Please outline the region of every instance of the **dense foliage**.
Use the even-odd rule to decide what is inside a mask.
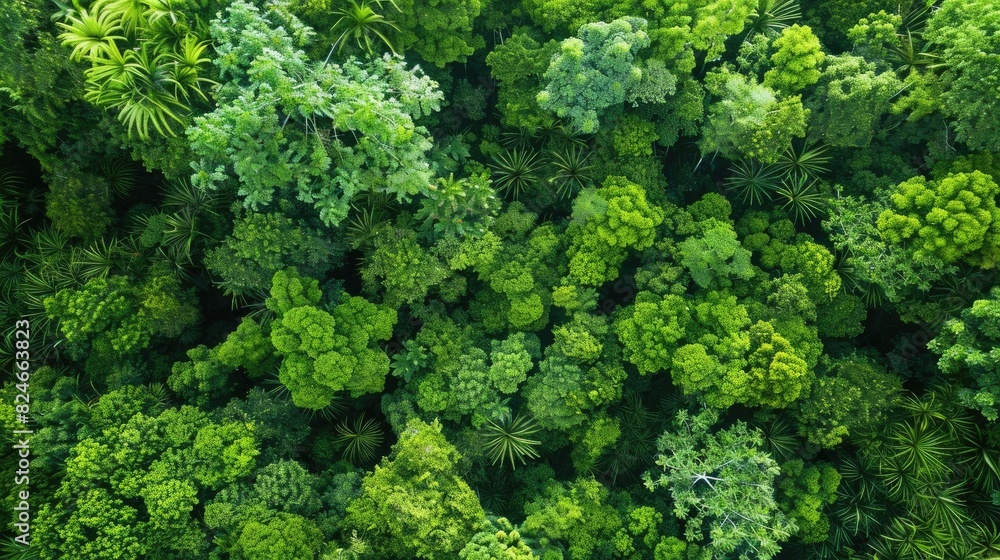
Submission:
[[[30,480],[16,477],[23,453],[5,453],[0,461],[4,523],[0,559],[21,560],[640,560],[989,560],[1000,553],[1000,6],[985,0],[6,0],[0,17],[0,324],[3,328],[0,422],[5,447],[30,450]]]

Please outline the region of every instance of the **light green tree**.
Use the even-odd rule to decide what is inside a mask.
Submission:
[[[809,27],[796,24],[782,30],[780,36],[775,39],[772,46],[775,50],[770,58],[772,66],[764,75],[763,85],[785,95],[791,95],[817,82],[821,74],[821,68],[826,56],[822,50],[819,40]]]
[[[741,422],[722,430],[712,431],[712,427],[719,419],[719,413],[710,409],[693,416],[683,411],[676,416],[674,429],[664,432],[657,442],[658,454],[653,469],[643,475],[647,489],[667,488],[673,501],[675,516],[685,522],[685,537],[691,543],[703,543],[716,557],[746,560],[769,560],[781,550],[780,543],[789,538],[797,526],[782,513],[775,499],[774,484],[780,470],[776,462],[766,453],[759,450],[761,435]]]
[[[919,176],[900,183],[890,197],[892,207],[879,214],[876,224],[885,241],[896,244],[909,244],[914,259],[920,262],[933,262],[954,263],[960,260],[987,268],[995,267],[1000,257],[1000,211],[995,200],[1000,188],[990,176],[978,171],[967,173],[955,173],[937,181],[929,181]]]
[[[642,187],[622,177],[608,177],[601,188],[581,191],[574,203],[573,221],[565,234],[572,240],[567,254],[569,258],[569,278],[581,285],[596,286],[617,277],[619,266],[624,262],[628,250],[640,251],[649,248],[655,240],[657,227],[662,223],[664,216],[663,210],[647,201],[646,194]]]
[[[377,557],[389,559],[419,558],[432,560],[455,558],[476,533],[487,528],[487,520],[476,494],[456,472],[456,466],[461,457],[453,445],[446,440],[437,421],[429,424],[419,420],[411,420],[400,434],[391,454],[363,479],[360,495],[347,506],[346,526],[368,535],[373,552]]]
[[[928,21],[925,38],[939,48],[941,53],[944,89],[941,96],[942,106],[947,113],[955,118],[958,139],[965,142],[973,149],[1000,150],[1000,125],[995,84],[998,74],[995,61],[1000,51],[1000,16],[991,0],[945,0]]]
[[[700,142],[702,153],[707,154],[717,151],[728,159],[754,158],[766,163],[775,163],[790,145],[794,138],[805,136],[807,119],[811,111],[803,108],[800,96],[780,98],[768,87],[756,83],[742,75],[724,71],[710,74],[706,79],[708,89],[716,100],[710,105]]]
[[[427,193],[432,174],[425,155],[432,145],[426,130],[413,120],[438,109],[442,96],[435,83],[415,68],[406,67],[401,58],[388,55],[362,63],[351,58],[338,65],[310,61],[300,49],[312,32],[278,3],[264,11],[239,0],[213,21],[211,29],[217,53],[215,64],[223,81],[216,94],[218,104],[215,111],[195,119],[187,134],[196,157],[192,182],[200,188],[215,189],[225,186],[241,195],[245,207],[256,210],[273,202],[276,192],[314,205],[324,223],[336,226],[346,217],[353,197],[362,191],[388,192],[400,200]]]
[[[641,80],[642,71],[633,63],[637,52],[649,45],[645,19],[626,17],[607,23],[589,23],[580,27],[578,36],[564,40],[545,73],[545,89],[538,94],[537,100],[541,107],[555,112],[559,117],[567,118],[584,133],[592,133],[597,130],[601,113],[609,107],[621,104],[630,88]]]

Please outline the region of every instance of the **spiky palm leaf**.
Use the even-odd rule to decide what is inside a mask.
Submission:
[[[16,291],[20,285],[21,277],[25,270],[22,262],[15,258],[0,258],[0,294],[10,295]]]
[[[948,557],[944,544],[950,541],[948,534],[942,530],[933,526],[922,520],[898,517],[893,519],[882,539],[877,539],[871,544],[874,551],[882,557],[889,558],[898,557],[915,559],[920,558],[944,558]]]
[[[894,64],[896,72],[902,74],[912,73],[922,70],[933,70],[944,66],[944,62],[938,54],[919,48],[912,32],[908,30],[906,32],[898,35],[898,43],[891,49],[891,60]]]
[[[25,228],[29,220],[20,218],[18,207],[15,206],[7,208],[0,208],[0,256],[14,254],[25,245],[28,239]]]
[[[130,161],[121,158],[116,160],[106,160],[101,163],[101,173],[107,178],[112,189],[118,196],[124,197],[131,193],[136,187],[138,183],[138,171]]]
[[[14,540],[14,537],[6,537],[0,545],[0,560],[36,560],[40,557],[38,546],[25,546]]]
[[[989,439],[988,435],[980,426],[975,425],[962,450],[963,452],[962,462],[966,469],[968,474],[967,478],[973,481],[978,489],[987,495],[1000,491],[1000,450],[995,447]]]
[[[188,107],[167,89],[175,84],[171,78],[172,60],[170,53],[154,52],[150,43],[144,43],[136,50],[128,49],[123,53],[113,41],[102,52],[102,56],[89,58],[93,65],[84,72],[91,86],[85,95],[85,99],[99,106],[118,110],[119,119],[131,133],[135,133],[142,139],[148,138],[151,125],[160,135],[176,136],[173,127],[184,122],[180,115],[188,113]]]
[[[376,37],[384,43],[391,51],[396,52],[391,42],[383,31],[383,27],[399,32],[399,28],[393,23],[372,8],[373,5],[383,10],[382,0],[363,0],[359,3],[354,0],[348,0],[348,5],[333,11],[340,16],[331,29],[332,32],[343,30],[331,47],[330,55],[334,49],[339,53],[348,39],[353,39],[356,43],[358,48],[369,54],[374,54],[372,36]],[[398,7],[393,0],[389,0],[390,4],[399,11]],[[331,57],[328,53],[327,60]]]
[[[538,130],[525,127],[518,127],[513,130],[507,130],[501,133],[499,143],[505,148],[509,150],[531,150],[538,138]]]
[[[795,222],[802,225],[813,220],[825,211],[827,203],[827,197],[818,190],[818,180],[809,181],[805,176],[800,176],[784,183],[774,192],[782,203],[781,208],[790,214]]]
[[[365,419],[363,414],[349,424],[346,419],[336,426],[337,435],[334,439],[335,443],[344,446],[344,457],[353,464],[368,463],[375,459],[376,453],[384,440],[383,429],[375,419]]]
[[[18,197],[23,187],[24,181],[23,177],[18,173],[7,170],[0,172],[0,197],[7,198],[12,200]]]
[[[0,175],[0,209],[7,207],[16,207],[23,214],[30,217],[36,215],[45,207],[45,191],[38,186],[27,184],[24,179],[19,173],[12,171],[2,171]]]
[[[761,432],[763,449],[779,462],[787,461],[793,458],[801,443],[795,435],[789,422],[779,416],[769,421],[754,424]]]
[[[624,476],[638,476],[637,469],[643,468],[651,463],[655,450],[655,445],[659,430],[654,424],[655,417],[643,404],[640,396],[631,392],[626,394],[618,408],[616,417],[619,421],[620,435],[617,441],[603,453],[596,463],[597,470],[610,478],[612,486],[617,484],[618,479]]]
[[[757,205],[763,204],[765,199],[769,201],[773,199],[773,193],[781,184],[782,171],[776,166],[761,163],[754,160],[746,161],[741,160],[734,163],[729,172],[733,174],[725,179],[728,189],[738,191],[744,204]]]
[[[41,229],[34,231],[31,241],[31,250],[19,256],[37,264],[42,264],[42,261],[48,261],[57,260],[65,256],[68,252],[68,248],[70,244],[70,240],[69,236],[53,226],[50,225]]]
[[[593,167],[588,161],[590,154],[580,146],[574,144],[565,149],[550,152],[550,160],[556,171],[555,175],[548,181],[555,185],[560,198],[571,198],[577,192],[592,185],[593,181],[591,174]]]
[[[856,272],[855,268],[848,251],[837,251],[833,269],[842,280],[842,290],[848,293],[853,293],[858,289],[860,284]]]
[[[935,483],[922,485],[919,489],[912,504],[920,519],[938,528],[958,540],[965,540],[971,537],[971,533],[976,526],[963,504],[969,492],[965,485],[963,480],[955,484]]]
[[[888,440],[889,449],[893,459],[899,462],[900,467],[914,476],[927,477],[935,477],[943,475],[949,471],[947,461],[957,449],[952,440],[944,431],[935,427],[924,426],[907,423],[896,423],[890,432]]]
[[[542,141],[543,145],[552,148],[564,148],[568,146],[573,146],[586,147],[590,137],[580,134],[576,127],[568,126],[560,120],[544,121],[536,130],[536,134]]]
[[[750,17],[750,23],[748,27],[748,38],[756,33],[761,33],[766,31],[779,32],[792,24],[801,17],[801,11],[797,0],[760,0],[755,11]]]
[[[495,187],[513,200],[517,200],[520,195],[534,187],[538,180],[537,173],[541,166],[537,152],[526,150],[515,149],[497,154],[493,157],[493,162],[490,166],[494,174],[494,183]]]
[[[110,14],[114,17],[119,20],[122,27],[126,34],[132,37],[138,35],[139,31],[148,26],[149,16],[145,0],[98,0],[94,3],[93,8]]]
[[[85,248],[77,248],[73,253],[73,259],[81,274],[84,279],[99,278],[107,277],[112,271],[122,268],[123,261],[118,239],[113,237],[109,240],[102,238],[95,241]]]
[[[218,195],[206,189],[195,187],[186,179],[179,179],[166,184],[163,193],[163,198],[161,206],[179,211],[187,210],[194,215],[205,213],[213,215],[218,215],[219,200]]]
[[[204,87],[211,87],[217,83],[201,75],[200,71],[202,67],[206,66],[212,61],[204,54],[209,45],[209,41],[201,41],[194,35],[188,34],[181,39],[179,47],[171,57],[170,76],[169,81],[173,87],[173,95],[176,99],[190,102],[192,94],[202,101],[207,103],[208,99],[203,90]]]
[[[165,247],[176,250],[177,257],[185,260],[188,265],[193,264],[193,258],[195,254],[195,244],[199,238],[206,236],[199,230],[199,221],[192,211],[185,209],[177,213],[165,215],[164,220],[164,227],[160,243],[161,247]]]
[[[844,456],[838,463],[837,470],[841,475],[844,482],[840,488],[845,490],[849,487],[853,488],[854,494],[858,499],[867,500],[873,500],[882,495],[882,488],[879,479],[878,461],[866,453]]]
[[[145,386],[146,394],[154,401],[155,405],[153,405],[162,411],[170,406],[171,396],[170,392],[165,384],[157,382],[153,382]]]
[[[510,505],[510,498],[513,490],[511,482],[506,472],[502,470],[491,470],[481,469],[484,471],[476,477],[473,487],[485,511],[500,515],[506,514]]]
[[[837,526],[850,536],[845,540],[852,540],[858,537],[867,538],[879,528],[885,512],[885,505],[856,493],[852,488],[842,485],[838,492],[838,498],[832,509],[833,514],[839,522]]]
[[[872,309],[881,307],[885,305],[885,297],[881,287],[879,285],[872,283],[864,283],[859,286],[859,296],[865,306]]]
[[[538,458],[539,454],[535,449],[541,442],[530,437],[539,430],[533,419],[519,414],[513,418],[509,411],[501,415],[498,421],[489,420],[484,428],[485,452],[491,459],[494,465],[498,464],[502,467],[508,460],[512,468],[516,468],[516,462],[526,463],[528,459]]]
[[[308,418],[309,422],[313,422],[318,416],[329,422],[335,418],[342,415],[347,409],[347,400],[340,396],[334,396],[331,400],[329,404],[319,409],[302,409]]]
[[[830,158],[826,153],[827,148],[823,145],[814,145],[808,142],[803,144],[798,149],[793,143],[779,158],[775,165],[785,176],[793,181],[800,178],[814,179],[830,170],[827,166],[830,162]]]
[[[352,204],[353,215],[347,220],[347,224],[345,230],[352,246],[356,248],[366,246],[371,242],[379,228],[388,221],[385,215],[379,210],[370,206],[365,206],[359,207]]]
[[[181,280],[188,281],[192,279],[192,273],[193,265],[190,253],[185,251],[183,246],[173,245],[157,247],[155,252],[150,256],[150,261],[156,263],[165,263],[170,270]]]
[[[64,31],[59,37],[63,45],[72,47],[70,58],[77,61],[96,57],[102,54],[105,48],[117,40],[124,40],[123,30],[113,12],[94,8],[94,14],[84,8],[75,16],[68,17],[68,23],[59,22],[55,24]]]

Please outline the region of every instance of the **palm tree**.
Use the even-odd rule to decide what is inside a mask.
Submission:
[[[356,464],[369,462],[374,459],[377,451],[383,440],[383,429],[377,421],[372,419],[365,419],[363,414],[354,420],[352,424],[348,423],[346,419],[339,424],[336,429],[338,435],[334,438],[334,442],[340,445],[344,445],[344,457],[352,463]]]
[[[550,152],[550,160],[557,173],[548,181],[556,186],[557,192],[561,198],[570,198],[577,192],[592,185],[593,181],[591,174],[593,167],[588,161],[590,154],[579,145],[571,144],[570,146]]]
[[[494,173],[495,183],[497,189],[510,196],[513,200],[517,200],[521,194],[534,187],[538,180],[537,173],[541,165],[536,151],[515,149],[497,154],[493,157],[493,162],[490,166]]]
[[[735,190],[739,193],[744,204],[755,205],[763,204],[765,200],[769,201],[773,199],[772,193],[780,186],[782,171],[775,165],[764,164],[753,160],[747,161],[739,160],[730,169],[732,175],[724,180],[730,190]]]
[[[493,463],[501,466],[509,460],[512,468],[516,468],[516,460],[525,465],[528,459],[538,458],[539,454],[534,448],[542,442],[529,438],[539,430],[534,420],[520,414],[514,417],[508,411],[501,415],[498,421],[489,420],[485,429],[485,452],[491,458]]]
[[[779,32],[790,25],[802,16],[797,0],[760,0],[755,11],[750,17],[748,28],[747,38],[756,33],[761,33],[766,31]]]
[[[783,201],[781,208],[790,213],[796,223],[803,224],[814,219],[825,211],[827,199],[817,188],[818,180],[809,181],[806,175],[791,177],[782,184],[775,192],[779,199]]]
[[[383,26],[399,32],[399,28],[381,14],[372,9],[373,4],[382,10],[382,0],[363,0],[359,3],[355,0],[348,0],[348,6],[337,9],[333,12],[340,16],[330,31],[343,30],[333,44],[324,64],[328,61],[335,49],[339,53],[348,39],[353,39],[359,48],[369,54],[373,54],[372,34],[382,41],[392,52],[396,52],[389,39],[382,31]],[[398,11],[400,11],[394,0],[389,0],[390,4]]]

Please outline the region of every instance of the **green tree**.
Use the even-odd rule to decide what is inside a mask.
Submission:
[[[538,558],[520,536],[520,531],[516,528],[505,518],[501,517],[490,523],[488,528],[474,535],[472,539],[459,553],[459,559],[464,560],[492,560],[496,559],[509,560],[530,560]]]
[[[351,58],[339,65],[312,62],[300,48],[312,32],[278,3],[264,12],[241,0],[230,5],[210,27],[218,56],[214,61],[223,81],[217,92],[217,109],[196,119],[187,134],[197,158],[191,182],[201,188],[214,189],[224,186],[241,194],[245,206],[255,210],[272,203],[276,191],[315,206],[323,223],[337,226],[347,215],[352,197],[361,192],[387,192],[401,200],[426,193],[432,174],[425,156],[432,145],[425,128],[415,124],[414,119],[437,110],[442,96],[433,81],[403,64],[400,58],[388,55],[362,63]]]
[[[799,431],[809,442],[827,448],[835,447],[848,437],[863,437],[883,424],[892,408],[899,402],[902,386],[900,378],[863,358],[846,358],[833,363],[826,375],[817,376],[810,395],[800,402],[798,415]]]
[[[71,237],[80,237],[87,242],[99,237],[113,221],[110,186],[106,180],[94,174],[76,171],[60,164],[47,178],[49,190],[46,200],[46,214],[55,226]]]
[[[193,101],[207,102],[208,98],[203,90],[215,82],[206,77],[209,58],[205,56],[208,44],[203,25],[198,25],[199,14],[189,18],[190,11],[171,3],[148,4],[110,1],[98,1],[79,11],[65,9],[66,21],[56,24],[65,31],[60,35],[63,45],[74,48],[70,56],[73,60],[90,62],[90,66],[84,73],[87,80],[86,99],[99,107],[117,110],[119,120],[133,133],[141,139],[149,138],[151,127],[162,136],[175,136],[175,127],[187,125]]]
[[[972,381],[959,391],[964,405],[980,411],[989,421],[994,421],[999,417],[1000,403],[1000,323],[1000,288],[992,288],[988,298],[975,300],[972,305],[961,313],[961,317],[947,321],[939,334],[927,346],[941,356],[937,364],[943,372],[952,375],[964,375]]]
[[[483,38],[473,32],[473,21],[481,13],[482,3],[478,0],[395,0],[402,14],[398,22],[400,38],[398,44],[401,49],[413,48],[424,60],[442,68],[448,63],[463,62],[479,48],[486,46]]]
[[[593,478],[581,478],[567,484],[552,481],[539,496],[525,507],[526,518],[520,529],[538,540],[541,546],[543,558],[549,557],[553,551],[566,551],[566,558],[573,560],[600,557],[609,548],[615,534],[622,525],[618,512],[607,503],[609,491]]]
[[[638,368],[639,372],[644,375],[668,369],[672,363],[673,355],[686,333],[686,328],[691,319],[688,302],[678,295],[657,296],[649,292],[639,292],[633,304],[623,309],[616,317],[614,329],[623,347],[625,358]]]
[[[38,514],[32,546],[37,546],[43,557],[91,559],[122,558],[136,559],[155,555],[207,557],[211,541],[200,523],[198,506],[205,497],[248,476],[253,472],[259,450],[252,425],[212,421],[208,414],[192,407],[165,410],[157,416],[137,414],[77,443],[65,465],[65,473],[52,502],[42,506]]]
[[[792,95],[817,82],[821,75],[821,67],[825,59],[825,54],[822,50],[818,39],[813,33],[810,27],[796,24],[782,30],[780,36],[775,39],[772,46],[775,50],[770,59],[772,68],[764,74],[763,85],[785,95]]]
[[[137,285],[124,276],[113,276],[92,279],[78,289],[63,289],[45,300],[46,311],[50,318],[59,322],[59,329],[68,345],[69,354],[76,359],[85,359],[94,347],[104,353],[128,354],[144,349],[149,345],[153,337],[177,338],[198,320],[198,311],[192,291],[183,289],[175,276],[154,276]]]
[[[374,250],[367,255],[361,271],[365,292],[371,294],[384,293],[382,300],[385,304],[395,308],[404,303],[412,304],[422,302],[433,287],[441,283],[448,276],[449,270],[442,262],[418,243],[416,232],[406,226],[397,226],[387,225],[378,229],[373,236]]]
[[[271,326],[271,341],[282,360],[278,378],[289,390],[296,405],[305,408],[320,409],[330,404],[336,392],[345,390],[356,396],[381,390],[389,370],[389,359],[375,343],[391,338],[397,311],[376,306],[362,298],[342,294],[340,302],[329,311],[315,307],[321,295],[315,280],[302,278],[292,269],[275,273],[268,305],[279,314]]]
[[[497,106],[501,113],[501,121],[504,125],[532,129],[542,124],[548,117],[538,104],[536,98],[543,85],[542,78],[549,66],[551,59],[559,51],[559,43],[554,40],[542,43],[523,31],[517,31],[501,44],[496,46],[486,57],[486,63],[490,67],[492,76],[500,82],[497,98]]]
[[[302,225],[279,213],[251,213],[235,221],[232,234],[224,239],[221,245],[207,252],[204,265],[212,272],[218,275],[217,284],[229,294],[237,296],[266,292],[275,273],[290,266],[295,266],[301,275],[317,277],[324,273],[338,252],[335,244],[323,238],[320,232]]]
[[[777,485],[779,506],[798,527],[796,535],[803,543],[817,543],[827,540],[830,527],[830,522],[824,510],[837,499],[837,491],[842,477],[832,465],[822,463],[806,465],[800,458],[782,464],[781,469],[782,475]]]
[[[890,100],[904,89],[904,83],[891,71],[876,72],[876,65],[860,57],[847,55],[830,56],[817,87],[816,97],[822,104],[812,110],[813,121],[809,125],[823,131],[823,141],[831,146],[867,147],[877,132],[882,118],[890,109]],[[814,107],[811,100],[807,105]]]
[[[323,545],[323,535],[315,523],[298,515],[288,514],[280,514],[265,523],[253,520],[244,525],[239,538],[232,552],[232,557],[247,560],[267,560],[277,558],[285,558],[291,560],[314,560]]]
[[[766,163],[774,163],[790,147],[793,138],[805,136],[807,119],[811,111],[803,108],[799,95],[781,99],[768,87],[755,83],[742,75],[728,72],[715,72],[706,78],[708,90],[716,100],[710,105],[700,144],[703,154],[718,152],[728,159],[754,158]]]
[[[896,244],[910,243],[913,258],[918,261],[952,263],[961,260],[987,268],[993,268],[1000,259],[1000,211],[995,200],[1000,188],[991,177],[978,171],[952,174],[938,181],[929,181],[919,176],[900,183],[890,198],[893,207],[882,212],[877,219],[878,230],[888,242]]]
[[[668,488],[674,503],[674,515],[685,522],[685,536],[689,543],[705,543],[715,556],[744,559],[772,559],[780,550],[780,544],[796,530],[795,524],[782,513],[774,497],[774,483],[780,471],[773,458],[758,449],[761,440],[759,432],[750,430],[741,421],[728,428],[712,432],[711,427],[719,420],[718,412],[709,409],[693,417],[682,411],[675,418],[675,430],[663,432],[657,443],[656,467],[644,475],[646,487],[652,491],[661,487]]]
[[[429,424],[413,419],[400,434],[391,454],[363,479],[360,496],[351,502],[347,509],[346,526],[367,534],[374,553],[381,558],[420,558],[433,559],[454,558],[478,532],[487,527],[485,515],[474,492],[454,471],[461,456],[445,438],[438,422]]]
[[[944,90],[941,97],[942,106],[948,114],[955,118],[958,139],[965,142],[973,149],[1000,150],[1000,136],[995,133],[1000,129],[994,83],[997,78],[996,58],[1000,52],[1000,15],[989,0],[945,0],[927,22],[926,39],[939,47],[942,57]]]
[[[627,256],[626,250],[641,251],[652,246],[656,236],[656,228],[663,222],[664,214],[660,208],[648,202],[644,188],[621,177],[608,177],[601,188],[581,191],[574,203],[574,220],[565,233],[572,240],[567,254],[569,258],[569,277],[582,285],[596,286],[617,277],[619,268]]]
[[[641,79],[642,72],[633,62],[638,51],[650,45],[645,20],[631,17],[618,19],[610,23],[589,23],[580,27],[578,36],[564,40],[545,73],[546,87],[538,94],[537,101],[542,108],[553,111],[561,118],[569,118],[572,124],[585,133],[594,133],[599,125],[599,116],[609,107],[622,104],[628,90]]]
[[[733,279],[748,280],[753,276],[754,271],[750,261],[751,253],[741,245],[731,223],[709,218],[698,223],[699,234],[689,237],[678,245],[681,255],[681,262],[688,270],[695,283],[702,289],[719,289],[731,287]]]

